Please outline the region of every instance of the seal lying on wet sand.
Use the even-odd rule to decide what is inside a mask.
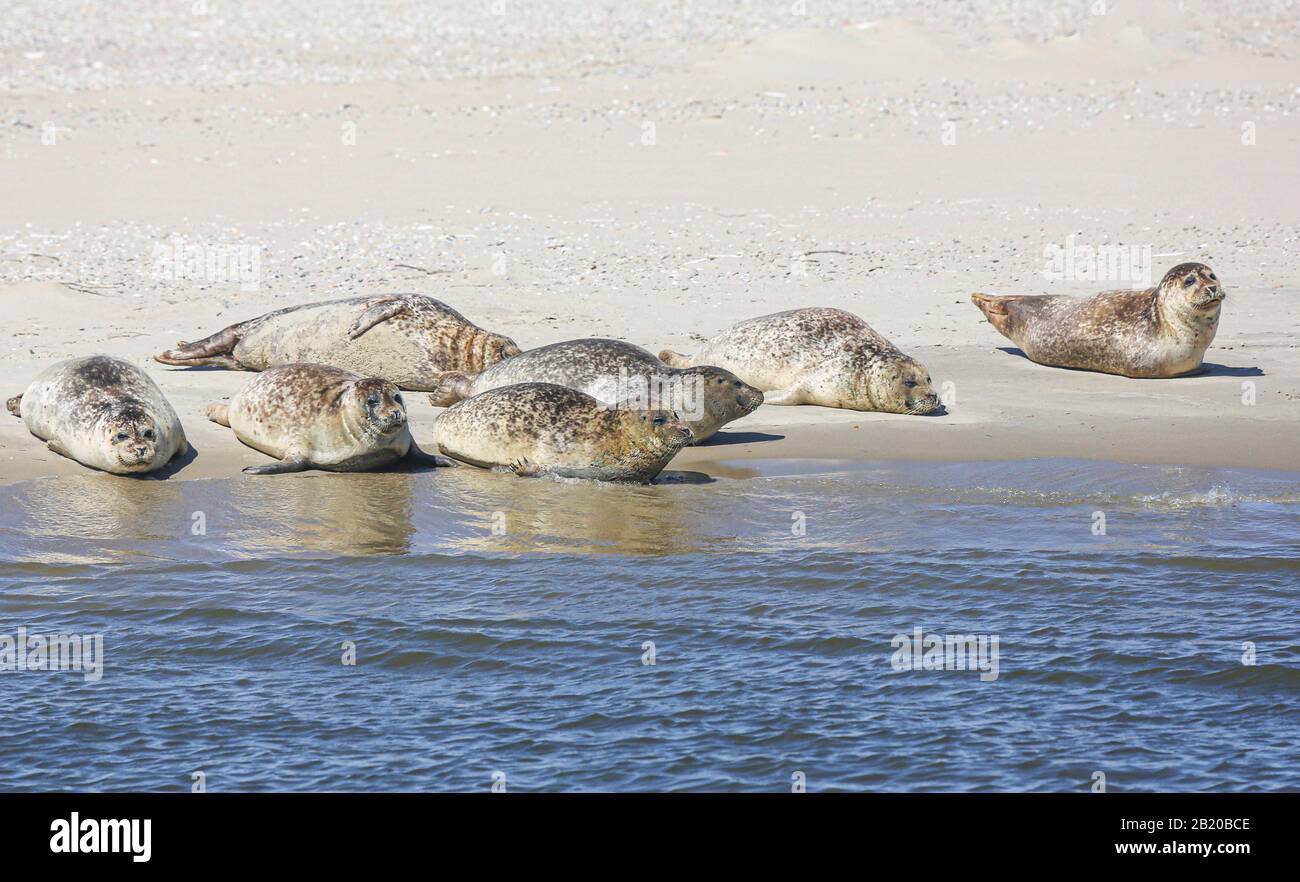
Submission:
[[[141,474],[161,469],[176,456],[184,456],[190,448],[176,412],[153,380],[138,366],[107,356],[99,355],[64,361],[45,370],[28,387],[25,392],[7,402],[8,411],[22,418],[32,435],[46,441],[50,450],[92,468],[120,475]]]
[[[382,379],[367,379],[348,371],[322,365],[300,364],[271,368],[253,380],[234,396],[229,405],[210,404],[204,412],[213,422],[232,428],[241,442],[281,461],[243,471],[259,475],[290,473],[314,469],[344,472],[373,470],[405,459],[424,465],[452,465],[445,459],[424,454],[412,440],[402,397],[395,385]]]
[[[748,319],[704,343],[693,357],[666,350],[659,354],[664,363],[679,368],[708,364],[731,370],[742,380],[764,391],[764,403],[776,405],[812,404],[865,411],[926,415],[941,406],[925,367],[903,353],[854,314],[834,308],[805,308]]]
[[[1063,296],[995,296],[976,292],[971,299],[996,329],[1020,348],[1030,360],[1044,365],[1089,370],[1139,378],[1169,378],[1197,370],[1216,333],[1225,291],[1214,272],[1202,263],[1184,263],[1169,270],[1156,287],[1140,291],[1126,290],[1108,291],[1086,299]]]
[[[693,431],[695,444],[714,435],[721,426],[749,414],[763,403],[763,393],[725,369],[705,365],[683,369],[670,368],[644,348],[613,339],[592,338],[567,341],[529,350],[474,375],[455,372],[445,374],[439,387],[429,398],[435,406],[445,406],[494,388],[523,383],[551,383],[582,391],[606,404],[625,404],[636,401],[675,412]]]
[[[229,369],[259,371],[286,364],[321,363],[373,377],[384,378],[404,389],[428,391],[435,389],[443,371],[478,372],[521,351],[513,340],[480,328],[437,299],[411,294],[346,299],[286,308],[228,327],[196,343],[184,343],[155,357],[160,363],[177,366],[215,366]]]
[[[613,481],[651,482],[691,438],[690,429],[666,410],[613,409],[582,392],[555,384],[526,383],[489,390],[454,405],[438,417],[434,437],[439,451],[455,459],[484,468],[506,468],[522,476],[553,475]]]

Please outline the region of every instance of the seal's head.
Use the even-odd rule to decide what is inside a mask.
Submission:
[[[1211,268],[1204,264],[1192,262],[1178,265],[1168,271],[1158,286],[1159,296],[1167,302],[1189,306],[1195,313],[1204,315],[1217,313],[1227,293]]]
[[[845,402],[844,406],[862,410],[915,415],[930,414],[940,409],[942,403],[933,388],[929,373],[925,366],[908,356],[898,353],[876,359],[867,373],[864,393],[858,401]]]
[[[689,426],[674,411],[658,409],[624,411],[639,424],[640,433],[646,446],[655,453],[674,454],[694,440],[694,434]]]
[[[714,435],[721,426],[750,414],[762,404],[764,399],[762,391],[744,382],[730,371],[715,366],[699,366],[682,370],[678,378],[682,384],[681,405],[677,412],[695,434],[694,444]]]
[[[107,411],[99,423],[99,433],[106,460],[116,470],[124,473],[145,472],[153,468],[159,454],[160,427],[144,408],[130,403]]]
[[[367,434],[382,437],[394,436],[407,427],[407,415],[402,394],[396,385],[381,379],[373,378],[360,380],[354,383],[349,391],[350,405],[359,417],[356,424]]]

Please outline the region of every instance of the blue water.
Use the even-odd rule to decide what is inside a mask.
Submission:
[[[103,635],[104,676],[30,670],[0,673],[0,789],[187,790],[200,770],[209,790],[487,790],[502,776],[508,790],[789,790],[798,772],[809,790],[1088,790],[1100,770],[1110,791],[1300,789],[1300,481],[1292,474],[1056,461],[959,464],[721,463],[706,473],[672,473],[650,488],[520,479],[463,468],[425,473],[156,482],[93,475],[0,487],[0,633]],[[997,679],[984,680],[978,670],[894,670],[894,638],[916,630],[998,638]],[[356,665],[343,664],[345,640],[355,645]]]

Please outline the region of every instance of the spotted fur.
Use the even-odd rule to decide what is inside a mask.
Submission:
[[[725,369],[709,366],[694,367],[683,370],[669,367],[645,349],[623,341],[593,338],[568,341],[529,350],[472,376],[458,373],[446,375],[438,390],[430,396],[431,403],[443,407],[488,390],[521,383],[551,383],[583,391],[605,404],[615,404],[627,397],[627,377],[647,378],[661,384],[673,394],[661,405],[676,412],[691,429],[697,444],[715,434],[721,426],[749,414],[762,403],[764,394]],[[694,396],[699,389],[702,401],[686,400],[686,396]],[[686,408],[697,409],[702,412],[685,415]]]
[[[995,296],[975,293],[971,298],[995,328],[1022,349],[1031,360],[1045,365],[1096,371],[1136,378],[1167,378],[1197,370],[1216,333],[1225,292],[1215,273],[1203,263],[1185,263],[1168,270],[1158,286],[1140,291],[1125,290],[1109,291],[1084,299],[1062,296]]]
[[[345,299],[286,308],[228,327],[196,343],[184,343],[155,357],[160,363],[182,366],[209,366],[258,371],[294,363],[320,363],[348,370],[363,376],[384,378],[404,389],[429,391],[435,389],[444,371],[478,372],[521,351],[511,339],[479,328],[440,300],[413,294]]]
[[[174,457],[188,453],[188,444],[180,420],[161,390],[143,370],[132,364],[102,354],[61,362],[41,373],[22,394],[8,401],[9,412],[20,417],[33,435],[47,442],[50,450],[92,468],[121,475],[143,474],[164,468]]]
[[[241,389],[228,405],[212,404],[205,410],[211,420],[232,429],[241,442],[282,462],[281,466],[267,466],[246,470],[259,474],[316,469],[332,471],[364,471],[386,466],[419,451],[412,441],[401,391],[390,382],[323,365],[297,364],[269,368]]]
[[[668,411],[616,409],[606,406],[588,394],[556,384],[526,383],[491,389],[455,404],[439,416],[435,429],[437,449],[451,458],[484,468],[506,468],[522,475],[550,474],[614,481],[648,482],[654,479],[678,451],[691,440],[691,431]]]
[[[860,318],[848,312],[830,308],[805,308],[749,319],[704,343],[694,355],[688,356],[665,350],[659,357],[673,367],[684,368],[708,363],[730,370],[747,383],[765,392],[765,403],[780,405],[812,404],[865,411],[914,414],[930,413],[940,407],[926,367],[903,353]]]

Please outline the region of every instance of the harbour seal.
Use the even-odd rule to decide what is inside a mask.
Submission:
[[[1063,296],[997,296],[975,293],[971,299],[999,332],[1016,344],[1031,361],[1046,365],[1103,372],[1135,378],[1168,378],[1196,370],[1215,335],[1225,291],[1212,269],[1201,263],[1183,263],[1169,270],[1156,287],[1140,291],[1126,290],[1108,291],[1086,299]]]
[[[366,378],[338,368],[313,364],[295,364],[270,368],[241,389],[227,405],[211,404],[204,411],[211,421],[233,429],[239,441],[280,461],[271,464],[243,469],[246,473],[260,475],[279,474],[316,469],[341,472],[368,471],[406,459],[426,465],[451,465],[446,460],[423,453],[412,439],[401,394],[395,385],[383,379]]]
[[[161,390],[141,368],[110,356],[98,355],[60,362],[41,373],[22,394],[6,402],[9,412],[23,419],[31,434],[47,442],[48,449],[88,467],[119,475],[143,474],[164,468],[174,457],[187,455],[189,446],[179,418]]]
[[[926,367],[903,353],[854,314],[834,308],[804,308],[745,320],[703,344],[695,355],[687,356],[664,349],[659,358],[677,369],[709,363],[726,369],[764,392],[764,403],[779,405],[811,404],[856,410],[908,414],[928,414],[941,407]]]
[[[281,309],[226,328],[196,343],[184,343],[155,357],[160,363],[177,366],[215,366],[229,369],[260,371],[276,366],[301,363],[326,364],[366,376],[384,378],[404,389],[430,391],[437,387],[440,374],[449,370],[477,372],[521,351],[512,339],[477,327],[452,308],[435,299],[412,293],[336,300]]]
[[[521,476],[553,475],[613,481],[650,482],[691,438],[690,429],[669,411],[612,409],[583,392],[554,384],[526,383],[489,390],[455,404],[438,417],[434,436],[438,451],[450,457],[479,467],[507,469]]]
[[[553,383],[582,391],[605,404],[631,407],[635,401],[646,407],[673,410],[692,431],[696,444],[714,435],[722,425],[748,415],[763,403],[763,393],[725,369],[706,365],[681,369],[669,367],[645,349],[626,342],[611,339],[593,338],[568,341],[529,350],[474,375],[450,371],[429,399],[435,406],[445,406],[494,388],[523,383]]]

